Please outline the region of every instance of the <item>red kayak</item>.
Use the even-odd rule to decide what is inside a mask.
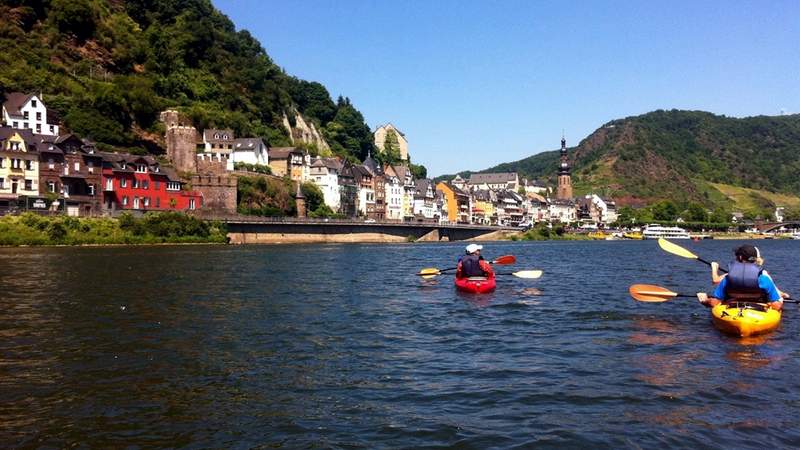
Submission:
[[[493,277],[489,278],[485,277],[471,277],[467,278],[455,278],[455,285],[458,290],[471,293],[488,293],[494,291],[496,287],[496,279]]]

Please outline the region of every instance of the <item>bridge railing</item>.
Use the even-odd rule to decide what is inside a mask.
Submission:
[[[203,219],[220,221],[225,223],[242,224],[252,223],[253,224],[298,224],[337,225],[335,224],[348,225],[403,226],[412,227],[438,227],[480,229],[507,230],[517,230],[513,227],[509,227],[460,223],[418,220],[412,221],[403,221],[387,219],[343,218],[305,218],[278,216],[274,217],[237,215],[201,215]]]

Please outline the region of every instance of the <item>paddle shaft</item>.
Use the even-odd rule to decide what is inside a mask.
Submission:
[[[711,266],[711,262],[705,260],[701,258],[697,257],[697,260],[709,266]],[[721,267],[719,267],[718,270],[723,273],[727,273],[729,272]]]

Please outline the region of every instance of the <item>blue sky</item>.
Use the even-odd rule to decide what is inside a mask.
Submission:
[[[580,1],[320,0],[291,1],[212,0],[241,29],[248,29],[261,43],[273,60],[290,74],[325,85],[333,97],[348,96],[372,128],[390,121],[407,135],[412,162],[424,164],[432,176],[464,170],[478,170],[558,148],[563,128],[570,146],[576,145],[605,122],[658,109],[692,109],[738,117],[800,112],[800,1]]]

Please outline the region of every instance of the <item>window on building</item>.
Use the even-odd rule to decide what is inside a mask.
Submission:
[[[17,121],[13,121],[13,128],[14,128],[18,129],[19,127],[19,122]]]
[[[94,166],[92,161],[88,161],[87,164],[88,171],[89,173],[93,173]]]
[[[42,119],[42,113],[40,112],[36,112],[36,119],[37,121],[41,121]]]
[[[33,170],[33,161],[29,160],[25,160],[24,164],[25,166],[25,170]]]
[[[140,183],[139,180],[134,178],[132,182],[132,188],[134,188],[135,189],[140,187]]]
[[[29,113],[28,111],[24,111],[23,113],[23,117],[25,120],[29,119]]]
[[[144,189],[148,189],[149,187],[149,181],[147,180],[143,180],[142,183],[142,188]]]
[[[4,178],[0,178],[0,189],[4,189],[5,188],[4,183]]]
[[[55,130],[54,125],[49,125],[49,129],[51,134],[54,134],[55,132]]]
[[[5,164],[5,158],[1,157],[0,158],[0,168],[4,168]]]
[[[36,133],[41,134],[41,124],[37,123],[36,126]]]
[[[180,189],[180,183],[178,182],[168,182],[167,185],[167,190],[179,191]]]
[[[136,172],[142,173],[146,173],[147,172],[147,168],[146,164],[137,164],[136,167]]]
[[[48,181],[47,184],[47,188],[48,192],[53,193],[55,193],[56,189],[56,187],[55,182],[51,181]]]
[[[106,190],[108,191],[112,191],[113,189],[113,179],[111,178],[107,178],[106,181]]]
[[[33,181],[29,179],[26,179],[24,182],[25,190],[31,191],[32,189],[33,191]]]
[[[121,188],[123,188],[127,187],[127,179],[123,178],[121,178],[119,183]]]
[[[24,122],[23,124],[23,128],[25,129],[29,129],[30,127],[28,122]]]
[[[21,160],[19,159],[12,158],[11,161],[11,167],[14,169],[21,169]]]
[[[194,210],[196,209],[195,200],[194,198],[191,198],[189,204],[189,208],[190,210]]]
[[[80,171],[80,163],[75,161],[73,166],[75,171]]]
[[[49,158],[48,161],[48,168],[50,169],[54,169],[54,160],[51,158]]]
[[[148,197],[144,197],[143,200],[143,204],[145,208],[146,208],[150,206],[150,198]]]
[[[127,196],[123,196],[125,197],[122,197],[122,204],[123,206],[127,206],[129,204],[129,200]]]
[[[89,194],[90,196],[94,196],[95,195],[95,191],[96,189],[94,184],[89,184],[88,186],[89,190]]]
[[[35,100],[31,100],[31,104],[33,108],[36,108],[37,106],[37,101]],[[39,114],[41,113],[36,113]]]
[[[135,209],[139,209],[140,205],[140,201],[139,197],[134,197],[133,200],[133,208]]]

